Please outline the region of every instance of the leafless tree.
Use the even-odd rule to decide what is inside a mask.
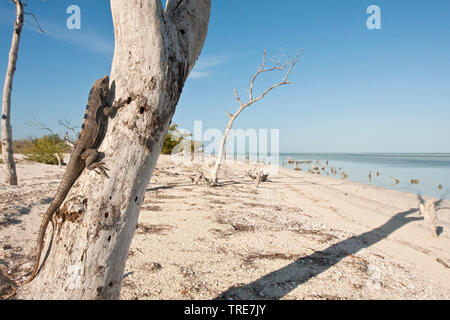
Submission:
[[[293,58],[281,63],[278,61],[273,61],[274,66],[270,67],[266,67],[267,54],[265,49],[264,52],[263,62],[251,80],[250,84],[249,97],[248,102],[244,103],[239,96],[235,88],[234,93],[238,103],[239,103],[239,108],[233,115],[226,111],[229,121],[223,136],[221,142],[215,164],[211,172],[212,179],[217,185],[218,181],[218,175],[219,169],[223,161],[224,153],[224,148],[229,133],[235,120],[243,110],[264,98],[269,92],[278,87],[290,84],[288,78],[292,70],[298,61],[300,56],[300,52]],[[256,80],[261,74],[276,71],[283,71],[287,70],[282,81],[273,85],[257,97],[253,95],[253,88]]]
[[[12,129],[11,124],[11,96],[13,80],[17,62],[20,39],[20,36],[23,28],[24,20],[24,7],[21,0],[15,0],[11,1],[16,5],[16,16],[11,46],[9,56],[8,64],[4,86],[2,104],[2,149],[4,166],[6,174],[6,183],[12,185],[17,185],[18,183],[16,168],[13,156]]]
[[[1,131],[2,137],[2,150],[4,166],[6,174],[6,183],[12,185],[17,185],[18,183],[16,168],[13,155],[13,145],[11,121],[11,97],[14,74],[15,74],[18,56],[20,38],[24,23],[24,15],[27,14],[33,17],[40,31],[43,32],[43,31],[39,23],[34,14],[24,11],[24,7],[26,6],[26,1],[20,0],[12,0],[10,1],[16,5],[16,16],[14,26],[13,34],[9,56],[8,63],[4,85],[2,103],[2,118],[1,123],[2,127]]]

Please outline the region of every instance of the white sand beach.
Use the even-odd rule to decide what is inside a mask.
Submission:
[[[121,294],[122,299],[370,299],[450,299],[450,202],[436,200],[439,238],[434,238],[418,209],[421,199],[416,195],[334,178],[330,178],[282,168],[257,188],[244,171],[255,166],[231,162],[224,164],[219,180],[225,185],[215,188],[193,185],[190,178],[195,175],[195,166],[191,163],[180,165],[172,163],[169,156],[161,156],[147,191],[126,266]],[[23,160],[18,163],[19,187],[4,186],[4,171],[0,172],[0,270],[10,278],[20,284],[26,279],[33,265],[34,249],[40,221],[56,190],[65,168],[32,163]]]

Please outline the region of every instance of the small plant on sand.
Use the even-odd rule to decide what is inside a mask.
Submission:
[[[181,134],[178,129],[178,124],[174,124],[169,127],[168,132],[163,143],[162,154],[171,154],[173,149],[182,141],[184,137]]]
[[[203,147],[200,141],[197,141],[186,139],[192,135],[180,131],[177,124],[174,124],[169,127],[168,132],[163,143],[162,154],[170,155],[176,146],[183,142],[180,149],[175,152],[183,151],[185,148],[190,146],[191,150],[189,151],[194,152],[201,151]]]
[[[51,134],[49,135],[45,135],[41,138],[33,139],[30,148],[24,152],[28,159],[39,163],[50,164],[58,164],[58,160],[55,154],[57,154],[62,160],[63,154],[68,148],[64,141],[56,134]]]

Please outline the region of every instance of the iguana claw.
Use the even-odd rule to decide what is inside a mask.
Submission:
[[[109,169],[105,167],[103,162],[99,162],[98,164],[97,162],[95,169],[94,167],[94,171],[99,174],[100,174],[106,178],[109,178],[107,171],[109,171]],[[98,169],[99,171],[95,170]]]

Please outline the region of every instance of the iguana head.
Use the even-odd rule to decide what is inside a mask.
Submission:
[[[103,96],[107,96],[109,91],[109,76],[106,76],[99,79],[94,83],[94,87],[99,89],[99,90],[102,95]]]
[[[106,76],[95,81],[94,85],[92,87],[89,95],[88,106],[92,109],[87,112],[91,112],[94,117],[96,113],[98,108],[99,108],[103,105],[103,101],[107,101],[106,100],[109,94],[109,78],[110,77]]]
[[[85,114],[85,118],[83,121],[82,129],[86,128],[86,119],[94,119],[97,121],[102,116],[98,113],[103,113],[103,110],[106,105],[108,99],[109,93],[109,77],[105,76],[97,80],[92,87],[90,92]]]

